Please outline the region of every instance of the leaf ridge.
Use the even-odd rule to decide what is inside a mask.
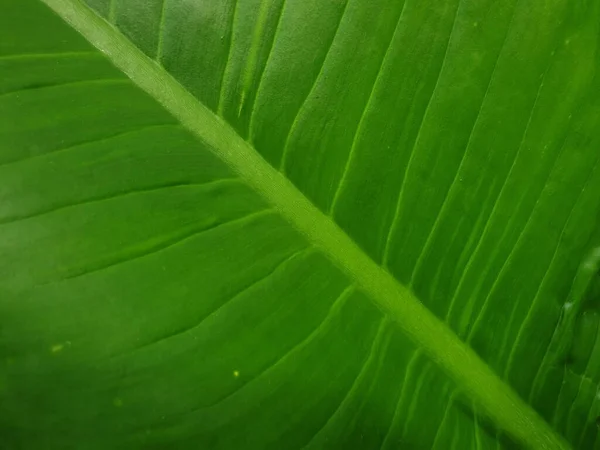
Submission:
[[[407,162],[398,195],[394,216],[387,236],[382,259],[383,266],[387,267],[391,242],[396,226],[398,220],[402,202],[404,188],[406,183],[406,179],[415,153],[415,149],[419,141],[420,135],[433,99],[435,96],[439,82],[443,74],[450,45],[454,31],[460,7],[461,0],[458,0],[457,3],[451,29],[446,46],[444,55],[436,81],[424,112],[418,129],[417,134],[411,149],[409,158]]]
[[[260,5],[258,18],[253,33],[252,42],[249,51],[249,58],[246,63],[243,71],[242,84],[242,90],[238,108],[238,115],[239,117],[243,108],[244,108],[248,91],[253,83],[253,79],[256,71],[256,67],[258,63],[259,53],[260,39],[264,32],[269,13],[268,1],[262,1]],[[265,61],[265,65],[259,76],[258,85],[260,85],[263,73],[270,58],[279,29],[284,9],[286,4],[286,0],[281,0],[281,4],[279,9],[275,31],[269,47],[269,52]]]
[[[457,394],[454,391],[450,396],[448,400],[446,408],[445,407],[443,418],[438,429],[436,431],[432,446],[432,450],[436,448],[436,444],[439,438],[442,434],[442,430],[445,428],[448,418],[448,412],[453,404]]]
[[[80,147],[121,137],[127,135],[144,131],[148,129],[171,127],[178,127],[178,124],[168,123],[159,123],[157,124],[152,124],[144,126],[143,127],[119,132],[102,137],[79,142],[69,146],[51,150],[47,152],[37,154],[23,158],[1,162],[0,167],[9,166],[7,165],[17,164],[56,155],[58,153],[71,150]],[[4,223],[1,219],[0,224]]]
[[[237,14],[239,0],[235,0],[232,16],[230,30],[228,51],[225,66],[222,73],[221,80],[219,88],[219,97],[217,107],[217,114],[223,117],[223,105],[224,85],[230,64],[234,42],[233,43],[234,30]],[[164,0],[165,2],[169,0]]]
[[[589,173],[584,186],[577,199],[574,203],[567,218],[564,225],[561,230],[554,252],[547,269],[544,274],[533,299],[530,305],[526,316],[517,332],[514,346],[509,354],[508,361],[505,368],[504,377],[506,379],[511,368],[512,367],[514,354],[520,340],[522,332],[531,315],[538,300],[543,286],[550,273],[554,262],[557,256],[567,228],[576,209],[578,203],[591,180],[591,177],[600,160],[598,157],[594,166]],[[506,344],[506,339],[501,351],[503,354]]]
[[[165,15],[166,5],[168,0],[163,0],[161,7],[160,17],[158,25],[158,33],[157,44],[156,55],[155,59],[159,64],[162,56],[163,45],[164,31],[165,24],[164,23],[165,19]]]
[[[186,333],[200,328],[208,320],[212,317],[216,317],[221,310],[226,307],[248,291],[264,283],[273,275],[282,270],[292,261],[296,259],[301,255],[305,256],[314,250],[310,247],[306,247],[295,251],[276,264],[275,267],[256,280],[245,286],[203,317],[196,323],[190,326],[179,329],[150,342],[147,342],[135,348],[134,351],[138,351],[150,346],[160,343],[178,335]],[[234,220],[221,225],[228,225],[236,221]],[[247,218],[249,216],[245,216],[238,220]]]
[[[358,373],[349,389],[344,396],[336,409],[326,422],[321,427],[307,444],[301,448],[305,449],[309,448],[314,441],[326,428],[335,418],[343,408],[345,404],[349,402],[358,387],[365,377],[368,369],[377,359],[378,353],[382,346],[386,329],[387,318],[384,317],[380,319],[377,331],[371,344],[369,352],[365,360],[361,366]]]
[[[345,0],[344,6],[334,34],[329,45],[329,47],[324,57],[319,71],[313,82],[313,83],[300,107],[297,112],[286,137],[283,147],[280,163],[278,169],[280,173],[285,173],[286,165],[286,161],[289,145],[289,141],[297,125],[298,119],[307,101],[315,89],[322,74],[330,53],[332,49],[347,10],[348,4],[351,0]]]
[[[154,254],[170,249],[202,234],[223,227],[245,224],[249,221],[272,212],[273,211],[268,209],[256,212],[222,223],[218,223],[214,224],[205,222],[188,227],[181,232],[170,236],[161,242],[152,244],[145,248],[137,249],[126,255],[120,255],[110,261],[105,262],[101,262],[94,267],[85,268],[77,270],[63,277],[60,281],[77,278],[108,269],[116,266],[147,257]]]
[[[274,34],[264,66],[260,74],[252,107],[250,112],[250,116],[248,128],[248,141],[252,142],[253,121],[255,116],[256,104],[260,90],[262,84],[264,80],[264,74],[268,66],[271,59],[277,38],[280,31],[282,19],[287,2],[286,0],[282,0],[282,5],[281,5]]]
[[[353,139],[346,160],[345,165],[328,211],[328,215],[333,216],[335,207],[346,179],[359,137],[361,133],[364,121],[370,106],[380,78],[387,59],[394,42],[400,26],[406,5],[406,0],[404,0],[402,8],[399,14],[397,22],[381,62],[376,76],[370,91],[369,96],[361,114],[357,127],[354,133]]]
[[[108,21],[112,23],[116,23],[115,22],[116,4],[117,0],[109,0],[108,17]]]
[[[101,85],[108,84],[106,85],[119,84],[127,84],[129,80],[126,78],[100,78],[96,79],[91,79],[72,81],[63,82],[52,84],[37,85],[33,86],[28,86],[11,91],[4,92],[0,94],[0,98],[15,94],[19,94],[26,91],[50,89],[54,88],[76,86],[83,86],[92,84],[97,85]]]
[[[0,225],[17,222],[17,221],[26,220],[48,214],[51,214],[65,209],[87,205],[95,203],[113,200],[125,196],[141,194],[176,188],[189,187],[211,187],[224,184],[236,183],[242,181],[238,178],[223,178],[203,183],[188,183],[184,182],[170,183],[166,183],[158,185],[124,191],[93,197],[80,201],[59,205],[55,207],[35,212],[31,214],[0,219]]]
[[[508,183],[508,180],[515,167],[518,160],[528,131],[542,90],[544,78],[543,76],[535,97],[523,135],[510,168],[497,197],[494,202],[491,210],[485,222],[485,224],[481,233],[481,237],[478,241],[473,251],[470,255],[452,296],[446,318],[448,318],[454,308],[456,300],[464,282],[466,274],[470,269],[474,261],[474,257],[483,242],[483,237],[487,231],[491,223],[491,220],[499,204],[500,199]],[[471,307],[471,298],[468,304],[469,309]],[[549,65],[544,75],[547,71],[550,66]]]
[[[355,288],[352,284],[343,289],[337,297],[332,303],[328,311],[322,321],[305,337],[301,341],[294,345],[282,356],[263,370],[253,378],[249,380],[237,389],[218,401],[206,407],[197,409],[204,409],[215,408],[242,391],[247,386],[257,382],[261,378],[270,372],[274,370],[287,359],[292,357],[294,353],[300,351],[314,341],[319,335],[334,319],[355,291]]]
[[[468,333],[467,342],[470,342],[475,329],[476,329],[489,304],[489,300],[496,287],[498,282],[504,273],[514,255],[514,252],[521,240],[531,221],[533,214],[531,214],[520,231],[514,246],[512,248],[508,256],[504,261],[497,276],[487,294],[480,309],[480,311],[475,320]],[[551,169],[549,170],[543,185],[537,198],[534,207],[535,210],[549,181],[557,166],[558,162],[566,144],[566,137],[557,153],[553,162]],[[494,249],[493,255],[496,256],[499,246]],[[486,274],[489,267],[486,267],[485,272]],[[481,283],[477,284],[479,288]]]
[[[566,416],[567,430],[569,429],[572,422],[572,416],[574,412],[574,407],[578,400],[579,400],[582,387],[585,381],[590,379],[586,376],[582,376],[579,382],[576,395],[574,400],[571,404],[568,411]],[[594,358],[593,356],[588,359],[583,374],[587,373]],[[599,332],[600,330],[597,330],[594,344],[592,348],[592,352],[599,344],[598,339],[600,334]],[[588,415],[595,402],[595,398],[593,398],[588,409]],[[597,383],[592,382],[592,386],[597,386]]]
[[[461,171],[467,158],[469,148],[474,132],[477,127],[490,88],[495,77],[498,64],[502,56],[513,22],[516,10],[520,2],[517,0],[513,9],[502,44],[497,57],[488,83],[475,119],[465,146],[465,150],[459,164],[452,182],[446,193],[435,220],[431,229],[429,232],[422,249],[412,271],[411,281],[414,277],[418,272],[423,262],[423,258],[427,250],[436,231],[451,193],[458,179]]]
[[[100,58],[103,56],[97,52],[93,51],[71,51],[69,52],[59,52],[37,53],[28,53],[16,54],[0,55],[0,61],[11,60],[33,59],[37,59],[61,57],[74,57],[76,58],[82,56],[96,57]]]
[[[418,359],[422,352],[419,347],[413,354],[411,358],[407,363],[406,368],[404,373],[403,384],[402,388],[399,393],[394,412],[393,416],[388,429],[383,439],[381,448],[384,449],[393,429],[397,424],[400,408],[403,402],[406,391],[408,384],[408,379],[414,367],[413,366],[417,363]],[[421,376],[425,375],[424,371]]]

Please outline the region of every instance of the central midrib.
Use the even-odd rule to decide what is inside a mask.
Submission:
[[[286,178],[266,162],[252,146],[241,137],[222,119],[202,104],[157,63],[148,57],[107,22],[78,0],[42,0],[95,46],[108,56],[112,62],[144,90],[159,102],[190,131],[210,146],[213,152],[278,210],[281,215],[327,256],[361,288],[376,305],[401,327],[403,331],[463,388],[489,415],[499,427],[530,448],[551,449],[565,449],[569,447],[563,439],[477,356],[474,351],[457,337],[447,325],[436,317],[407,289],[363,252],[333,221],[316,207]]]

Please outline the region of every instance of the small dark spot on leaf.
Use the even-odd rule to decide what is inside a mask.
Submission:
[[[571,353],[568,353],[564,358],[564,360],[563,361],[565,366],[569,366],[573,364],[575,362],[574,357]]]

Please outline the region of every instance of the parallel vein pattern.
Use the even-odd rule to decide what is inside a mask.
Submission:
[[[78,0],[44,0],[165,107],[165,111],[34,0],[26,0],[36,19],[26,27],[18,0],[4,0],[2,28],[28,39],[0,39],[0,197],[1,272],[1,313],[10,323],[1,336],[7,367],[0,374],[3,425],[14,429],[8,444],[52,442],[56,448],[91,438],[110,448],[150,447],[275,448],[509,448],[522,444],[556,449],[567,445],[533,412],[532,407],[576,448],[597,448],[600,369],[598,294],[600,172],[597,167],[600,113],[598,58],[600,3],[447,0],[443,2],[242,0],[179,2],[172,0],[85,0],[94,13]],[[33,375],[21,376],[31,357],[47,366],[47,382],[57,387],[52,393],[33,389],[24,400],[17,393],[30,390]],[[27,433],[31,401],[38,398],[36,433]],[[57,417],[70,420],[71,434],[54,427]],[[91,393],[82,380],[93,377],[103,389]],[[483,362],[429,311],[475,350]],[[84,309],[78,301],[82,296],[94,300]],[[52,40],[41,29],[57,29]],[[304,253],[308,242],[319,250]],[[74,389],[71,402],[60,399]],[[162,386],[176,386],[174,396]],[[302,232],[293,231],[280,215]]]

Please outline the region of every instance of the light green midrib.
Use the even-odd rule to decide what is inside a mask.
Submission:
[[[419,346],[441,367],[482,407],[498,426],[526,446],[535,449],[568,449],[568,444],[477,356],[474,351],[459,339],[446,324],[433,315],[413,294],[367,256],[331,219],[319,210],[279,172],[270,165],[222,119],[202,104],[159,65],[147,56],[107,22],[96,14],[79,0],[41,0],[105,54],[140,87],[156,99],[188,129],[211,147],[212,151],[277,209],[287,220],[341,269]]]

